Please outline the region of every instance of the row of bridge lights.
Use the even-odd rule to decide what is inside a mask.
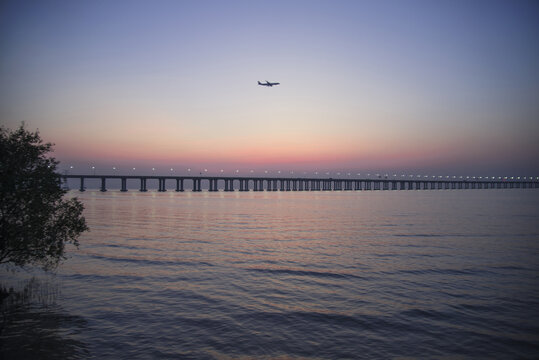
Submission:
[[[514,176],[497,176],[499,177],[491,176],[492,177],[486,176],[485,177],[479,176],[450,176],[448,175],[444,176],[440,175],[436,176],[422,175],[409,175],[401,174],[400,178],[421,178],[426,179],[430,178],[434,179],[438,178],[439,179],[470,179],[474,180],[478,179],[493,180],[522,180],[534,180],[533,176],[526,177]],[[366,173],[367,177],[373,176],[388,179],[390,175],[386,174],[383,175]],[[323,174],[328,175],[332,172],[322,172],[316,171],[312,174],[317,175]],[[352,176],[352,172],[345,173],[337,172],[336,175],[338,176],[346,174],[348,176]],[[96,166],[90,166],[95,176]],[[111,168],[114,172],[119,169],[115,166]],[[272,172],[268,170],[264,170],[265,175]],[[208,169],[204,167],[203,172],[207,174]],[[192,172],[192,168],[187,168],[188,173]],[[225,173],[224,169],[220,169],[219,173]],[[241,171],[237,169],[233,172],[237,174]],[[392,174],[393,178],[399,177],[397,174]],[[174,172],[174,168],[170,168],[170,173]],[[152,171],[155,172],[156,168],[152,166]],[[74,169],[74,166],[69,166],[70,170]],[[281,174],[281,170],[277,170],[276,173]],[[290,175],[294,175],[294,171],[290,171]],[[534,179],[539,181],[539,175]],[[303,172],[304,176],[308,174],[308,172]],[[132,170],[135,171],[137,167],[133,167]],[[248,171],[253,174],[255,170]],[[357,173],[357,176],[361,176],[361,173]],[[202,174],[201,170],[200,174]]]

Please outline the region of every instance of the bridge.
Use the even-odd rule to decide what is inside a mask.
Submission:
[[[395,179],[385,178],[371,179],[367,178],[355,179],[327,178],[293,177],[249,177],[227,176],[156,176],[134,175],[70,175],[64,174],[59,176],[66,185],[68,179],[79,179],[79,191],[85,191],[85,180],[90,179],[100,180],[100,191],[107,191],[107,180],[120,180],[121,187],[120,192],[128,192],[127,180],[138,180],[139,184],[138,191],[144,192],[148,191],[147,180],[158,180],[158,192],[167,192],[166,184],[172,182],[175,186],[175,191],[180,192],[185,191],[185,185],[190,185],[190,189],[195,192],[202,192],[202,183],[211,192],[218,192],[220,183],[224,191],[229,192],[237,190],[242,191],[348,191],[375,190],[445,190],[468,189],[508,189],[518,188],[522,189],[539,188],[539,181],[531,179],[525,180],[491,179]]]

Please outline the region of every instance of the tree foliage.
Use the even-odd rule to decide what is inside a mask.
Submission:
[[[37,265],[47,270],[55,268],[65,257],[65,245],[71,243],[78,247],[77,237],[88,229],[83,214],[83,204],[75,198],[69,199],[64,198],[66,191],[62,189],[60,178],[56,171],[58,162],[47,154],[52,151],[52,143],[43,143],[38,131],[33,133],[26,130],[23,125],[12,131],[1,126],[0,130],[0,263],[11,263],[18,266]]]

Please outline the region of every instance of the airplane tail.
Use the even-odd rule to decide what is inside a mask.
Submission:
[[[258,80],[258,85],[262,85],[263,84],[259,81]]]

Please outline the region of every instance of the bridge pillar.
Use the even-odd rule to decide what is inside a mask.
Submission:
[[[127,192],[128,191],[127,188],[127,179],[125,178],[121,178],[121,190],[119,191],[123,192]]]
[[[166,192],[165,182],[166,180],[165,178],[161,178],[160,180],[159,178],[159,189],[158,191],[162,192]]]
[[[383,190],[389,190],[389,182],[387,181],[383,181]]]
[[[285,181],[286,187],[286,191],[291,191],[291,180],[286,179],[288,180]]]
[[[174,191],[179,192],[184,192],[184,188],[183,179],[176,179],[176,190]]]
[[[80,186],[79,190],[80,192],[84,192],[85,190],[84,181],[84,177],[80,177]]]
[[[102,192],[106,192],[107,191],[106,186],[106,179],[107,178],[103,177],[101,179],[101,187],[100,191]]]
[[[146,178],[140,178],[140,192],[145,192],[147,191],[146,184]]]

